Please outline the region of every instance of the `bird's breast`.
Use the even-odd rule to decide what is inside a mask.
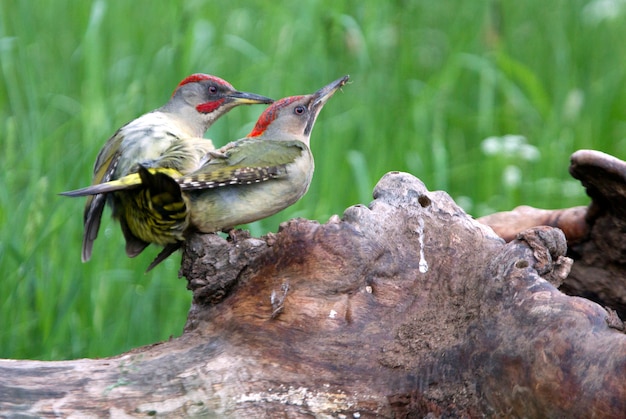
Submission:
[[[273,215],[293,204],[307,192],[311,181],[314,168],[313,158],[308,150],[287,166],[285,176],[263,182],[246,185],[237,185],[207,190],[193,191],[188,194],[190,204],[191,224],[200,231],[207,233],[232,228],[238,225],[250,223]]]

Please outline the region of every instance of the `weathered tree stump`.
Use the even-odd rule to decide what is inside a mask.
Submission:
[[[90,415],[94,416],[333,417],[618,417],[626,415],[626,341],[618,315],[587,299],[567,296],[556,288],[567,278],[571,264],[562,230],[544,226],[524,230],[507,244],[490,229],[464,213],[445,192],[429,192],[419,180],[405,173],[388,173],[376,186],[371,206],[356,205],[324,224],[298,219],[283,224],[278,233],[255,239],[238,232],[226,240],[217,235],[195,235],[185,245],[182,270],[194,299],[182,337],[107,359],[54,362],[0,361],[0,410],[9,417]]]
[[[520,207],[510,212],[500,213],[481,218],[480,221],[490,226],[502,237],[508,241],[525,229],[541,225],[547,225],[561,228],[566,235],[569,248],[567,253],[575,262],[571,272],[560,289],[567,294],[585,297],[616,310],[622,319],[626,314],[626,213],[626,162],[601,152],[589,150],[579,150],[571,156],[570,172],[573,177],[581,181],[592,201],[588,207],[579,207],[557,210],[544,210],[527,207]]]

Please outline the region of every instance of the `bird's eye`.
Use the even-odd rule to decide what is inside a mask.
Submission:
[[[294,108],[294,113],[297,115],[301,115],[305,113],[306,109],[304,106],[300,105]]]
[[[217,87],[215,86],[209,86],[208,90],[210,94],[216,94],[218,91]]]

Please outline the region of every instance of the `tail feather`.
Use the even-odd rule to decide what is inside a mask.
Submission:
[[[91,202],[87,206],[84,215],[84,233],[83,238],[82,253],[81,257],[83,262],[86,262],[90,260],[94,241],[97,237],[106,200],[106,195],[97,195],[91,196]]]
[[[138,172],[130,174],[118,179],[74,190],[59,193],[59,195],[72,197],[76,197],[101,194],[137,188],[143,184],[146,185],[145,180],[155,178],[159,180],[165,177],[169,179],[178,178],[181,174],[176,169],[166,168],[147,168],[140,166]],[[140,176],[143,170],[145,176]],[[148,179],[147,175],[152,175]]]
[[[147,273],[167,258],[182,246],[182,242],[181,241],[166,245],[164,248],[156,257],[150,264],[144,273]]]
[[[109,193],[115,193],[115,199],[119,200],[119,209],[117,214],[126,242],[126,252],[129,257],[135,257],[152,242],[166,246],[150,265],[146,272],[152,269],[181,247],[184,231],[188,224],[188,211],[181,187],[177,180],[182,175],[178,170],[169,168],[146,168],[140,165],[137,172],[118,179],[75,190],[60,193],[60,195],[72,197],[91,196],[92,205],[88,204],[84,215],[85,229],[83,240],[82,260],[87,261],[91,256],[93,242],[96,237],[105,202]]]
[[[127,254],[132,257],[140,253],[150,243],[166,245],[182,240],[184,231],[188,224],[188,209],[181,190],[175,179],[162,171],[139,167],[138,172],[141,186],[131,191],[119,192],[117,196],[120,200],[120,210],[119,218],[126,240],[126,246]]]
[[[135,173],[119,179],[99,184],[97,184],[71,191],[61,192],[59,195],[71,197],[76,197],[101,194],[130,189],[135,188],[141,185],[141,180],[138,174]]]

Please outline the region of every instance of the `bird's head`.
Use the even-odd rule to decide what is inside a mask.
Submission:
[[[266,109],[259,118],[255,126],[248,136],[250,139],[264,135],[274,139],[299,139],[308,145],[311,132],[317,117],[323,106],[334,93],[347,83],[349,76],[345,76],[325,86],[312,94],[307,95],[286,97],[275,102]]]
[[[192,74],[181,81],[174,91],[170,100],[161,110],[167,112],[178,115],[192,123],[201,124],[202,134],[216,120],[233,108],[239,105],[252,104],[269,104],[274,101],[270,98],[252,93],[238,91],[228,82],[218,77],[205,74]]]

